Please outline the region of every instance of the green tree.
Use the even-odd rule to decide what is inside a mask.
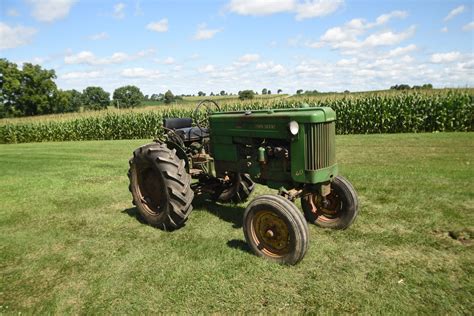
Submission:
[[[54,108],[55,96],[57,93],[57,87],[53,80],[56,76],[54,70],[50,70],[42,69],[41,66],[28,63],[24,64],[21,70],[14,64],[5,59],[0,59],[0,69],[1,83],[0,90],[1,100],[3,107],[1,116],[23,116],[54,113]]]
[[[277,92],[279,95],[282,91],[282,89],[278,89]]]
[[[296,92],[299,96],[302,92],[303,94],[303,89],[298,89]]]
[[[267,93],[269,95],[273,94],[272,93],[271,90],[268,90]]]
[[[54,70],[50,70],[42,69],[41,66],[28,63],[24,64],[21,70],[15,64],[10,62],[5,59],[0,59],[0,74],[1,78],[0,87],[0,97],[2,105],[0,108],[0,117],[13,116],[20,116],[68,112],[77,111],[80,105],[75,99],[80,93],[74,90],[77,93],[59,90],[53,80],[56,76]]]
[[[198,94],[198,96],[206,96],[206,93],[205,93],[201,91],[199,91]]]
[[[110,102],[110,94],[102,89],[102,87],[92,86],[83,90],[83,100],[85,108],[91,110],[99,110],[106,109]]]
[[[268,89],[264,88],[262,90],[262,95],[263,95],[267,94],[267,90]]]
[[[82,93],[74,89],[70,90],[62,91],[67,94],[68,100],[68,105],[66,109],[65,107],[65,112],[78,112],[83,103],[82,97]]]
[[[255,94],[255,92],[251,90],[242,90],[244,91],[239,91],[239,99],[243,100],[246,99],[253,99]]]
[[[164,95],[164,101],[167,105],[168,104],[174,101],[175,98],[173,94],[169,89]]]
[[[7,60],[2,58],[0,61],[0,74],[1,78],[0,85],[0,118],[12,116],[19,116],[24,115],[17,107],[18,98],[21,93],[21,72],[15,63],[12,63]]]
[[[52,113],[59,113],[72,112],[71,105],[71,101],[72,95],[70,91],[65,91],[58,89],[53,95],[52,109]]]
[[[222,91],[221,89],[220,94],[222,96],[226,95],[226,93],[223,89]]]
[[[122,108],[126,108],[135,107],[140,105],[144,98],[143,94],[137,86],[128,85],[115,89],[113,96],[113,103],[115,107]]]

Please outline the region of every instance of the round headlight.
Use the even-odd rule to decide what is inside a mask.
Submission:
[[[299,131],[299,125],[296,121],[292,121],[290,122],[289,122],[288,126],[289,130],[292,135],[297,135]]]

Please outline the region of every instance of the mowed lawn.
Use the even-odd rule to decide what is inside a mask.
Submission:
[[[143,224],[136,216],[128,190],[127,167],[132,150],[148,140],[47,143],[0,145],[0,313],[79,313],[83,314],[176,312],[181,313],[237,312],[290,313],[296,312],[394,314],[472,314],[474,307],[474,133],[438,133],[433,134],[358,135],[337,137],[337,152],[341,173],[352,182],[359,194],[360,214],[354,225],[345,231],[324,230],[310,225],[310,247],[303,261],[295,266],[282,266],[268,262],[249,253],[242,231],[242,216],[246,205],[220,205],[201,199],[194,203],[195,209],[185,227],[170,234]],[[259,186],[253,196],[269,192],[266,188]]]

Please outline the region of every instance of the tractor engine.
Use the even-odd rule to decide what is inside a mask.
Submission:
[[[230,171],[238,173],[249,173],[255,182],[266,185],[272,188],[293,188],[306,184],[315,184],[328,182],[337,175],[337,164],[335,158],[335,113],[332,109],[325,107],[311,108],[278,109],[238,112],[215,113],[209,117],[210,125],[211,155],[214,159],[215,169],[218,177]]]

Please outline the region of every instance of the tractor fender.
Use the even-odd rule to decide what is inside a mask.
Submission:
[[[176,150],[176,154],[180,159],[184,160],[185,164],[186,171],[189,173],[189,168],[190,170],[189,164],[189,160],[187,155],[185,151],[181,146],[174,142],[170,141],[165,141],[166,146],[170,149],[174,149]]]

